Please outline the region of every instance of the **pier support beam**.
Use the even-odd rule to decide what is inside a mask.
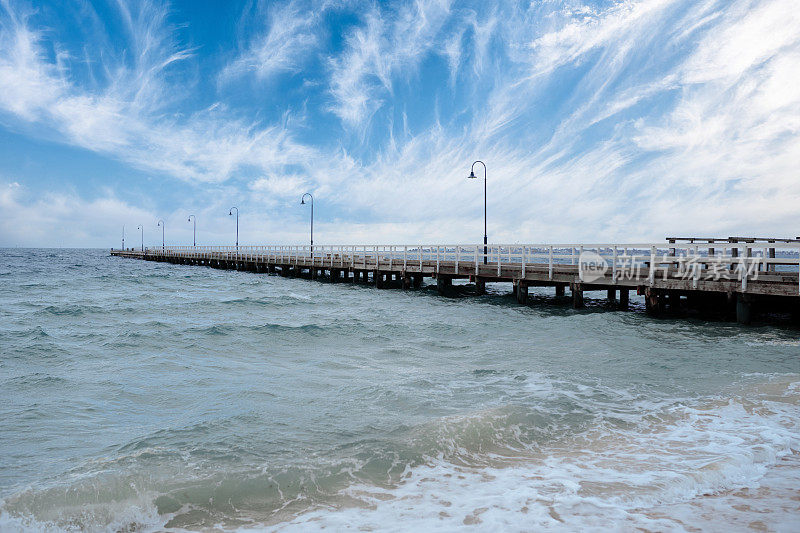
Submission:
[[[414,274],[412,278],[413,278],[413,287],[414,289],[418,289],[422,286],[423,277],[421,273],[419,274]]]
[[[800,326],[800,304],[796,303],[793,307],[790,312],[791,319],[793,324],[797,326]]]
[[[376,288],[381,289],[385,288],[385,274],[375,271],[374,274],[375,284]]]
[[[486,294],[486,283],[485,279],[478,277],[475,280],[475,291],[477,295],[482,295]]]
[[[519,280],[514,282],[514,291],[517,303],[521,304],[523,305],[527,303],[528,293],[528,287],[527,283],[521,280]]]
[[[680,294],[674,291],[670,291],[665,294],[666,298],[666,303],[670,311],[675,312],[680,309]]]
[[[644,297],[645,295],[645,309],[647,314],[652,315],[656,314],[658,306],[658,297],[656,291],[646,287]]]
[[[645,290],[645,300],[646,312],[650,315],[656,317],[663,316],[666,305],[666,300],[665,295],[661,291],[647,287]]]
[[[579,309],[585,306],[583,291],[581,285],[577,283],[571,283],[570,287],[572,295],[572,305],[574,309]]]
[[[616,300],[616,289],[608,289],[607,292],[607,301],[609,304],[613,304]]]
[[[619,295],[618,308],[621,310],[629,310],[629,289],[619,289]]]
[[[686,294],[686,306],[687,310],[699,310],[703,307],[701,298],[699,298],[697,293],[690,292]]]
[[[563,298],[565,295],[565,286],[561,284],[555,286],[555,294],[556,298]]]
[[[437,278],[437,290],[439,295],[444,296],[449,296],[452,291],[452,278],[448,276],[438,275]]]
[[[736,303],[736,318],[738,323],[743,324],[750,324],[752,320],[752,301],[748,294],[737,294]]]
[[[726,320],[731,320],[735,319],[736,311],[736,306],[737,298],[736,293],[732,292],[726,292],[725,308],[725,312]]]

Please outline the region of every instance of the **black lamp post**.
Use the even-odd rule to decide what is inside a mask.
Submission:
[[[196,216],[192,214],[193,215],[189,215],[188,220],[188,221],[192,221],[194,218],[193,231],[193,246],[197,247],[196,246]]]
[[[239,241],[238,240],[238,224],[239,212],[238,207],[233,206],[229,211],[229,216],[233,216],[233,210],[236,210],[236,246],[238,252]]]
[[[157,224],[157,226],[163,227],[162,228],[162,252],[166,251],[165,250],[165,224],[163,220],[159,220]]]
[[[301,198],[301,205],[306,205],[304,200],[307,195],[310,199],[311,210],[310,237],[311,254],[313,258],[313,212],[314,214],[313,207],[313,196],[309,193],[305,193]]]
[[[123,223],[122,234],[122,249],[124,252],[125,248],[125,226]]]
[[[472,163],[470,175],[467,177],[470,179],[476,179],[477,177],[474,173],[474,167],[476,163],[481,163],[484,168],[484,264],[488,263],[487,262],[488,247],[487,246],[488,241],[487,236],[487,207],[486,209],[487,198],[486,191],[487,193],[486,183],[487,175],[486,164],[479,160]]]
[[[140,225],[136,228],[141,230],[141,249],[142,253],[144,251],[143,242],[143,225]]]

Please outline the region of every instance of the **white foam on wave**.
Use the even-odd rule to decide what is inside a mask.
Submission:
[[[678,531],[696,528],[721,531],[732,526],[763,527],[778,531],[792,531],[800,509],[797,490],[800,480],[800,396],[797,382],[765,383],[760,389],[726,400],[693,405],[679,404],[655,412],[643,413],[636,425],[620,428],[605,424],[575,438],[549,444],[537,453],[503,466],[467,467],[440,459],[410,470],[402,483],[388,489],[365,485],[350,486],[342,497],[362,502],[359,506],[334,506],[309,512],[277,528],[282,531],[314,529],[397,530],[450,530],[473,524],[484,530],[583,530],[636,529]]]
[[[169,517],[159,515],[152,497],[139,497],[134,499],[115,502],[106,502],[95,504],[83,503],[72,506],[62,506],[48,516],[34,516],[26,513],[12,514],[3,509],[4,505],[0,499],[0,532],[16,533],[41,532],[47,533],[80,532],[109,532],[132,531],[142,532],[161,531]]]
[[[312,296],[305,294],[301,294],[293,292],[289,292],[288,295],[289,298],[299,300],[308,301],[312,300]]]
[[[530,419],[495,409],[439,420],[435,428],[418,428],[426,437],[435,436],[439,456],[422,465],[405,470],[398,484],[384,488],[365,483],[351,485],[318,507],[288,517],[288,521],[274,526],[275,515],[266,526],[265,515],[236,518],[253,521],[250,530],[304,531],[309,529],[404,530],[451,530],[469,526],[484,530],[636,530],[680,531],[695,528],[712,531],[748,527],[791,532],[800,510],[800,382],[797,375],[782,375],[742,387],[714,400],[672,402],[642,400],[630,395],[620,396],[632,405],[623,416],[616,412],[587,428],[543,441],[513,438],[521,428],[513,424],[536,424]],[[153,502],[157,492],[121,489],[119,499],[106,496],[76,498],[58,491],[26,491],[10,509],[0,500],[0,531],[162,531],[176,513],[159,515]],[[610,396],[613,392],[600,387],[566,394],[581,401],[590,401],[598,390]],[[537,384],[534,398],[550,395]],[[35,518],[25,512],[34,508]]]

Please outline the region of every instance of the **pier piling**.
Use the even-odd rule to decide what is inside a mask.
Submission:
[[[614,304],[616,301],[616,289],[608,289],[607,292],[607,300],[609,304]]]
[[[572,305],[573,309],[580,309],[585,306],[584,299],[583,291],[580,283],[575,282],[570,285],[572,296]]]
[[[750,298],[745,294],[738,294],[736,301],[736,319],[739,324],[750,324],[752,320],[752,303]]]
[[[443,296],[447,296],[451,295],[452,287],[452,279],[450,276],[442,275],[441,274],[437,276],[437,288],[438,294]]]
[[[619,294],[618,309],[623,310],[629,310],[629,289],[620,289]]]
[[[521,280],[514,281],[514,290],[516,298],[517,303],[522,304],[526,304],[528,297],[528,287],[527,283]]]

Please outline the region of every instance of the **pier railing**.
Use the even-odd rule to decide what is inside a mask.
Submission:
[[[497,278],[512,265],[524,279],[527,271],[546,269],[551,280],[555,271],[570,267],[580,276],[600,270],[610,275],[612,282],[626,278],[645,279],[652,285],[657,276],[680,277],[693,281],[695,288],[700,280],[737,279],[745,291],[748,281],[763,276],[793,276],[800,292],[800,242],[753,241],[747,242],[679,242],[610,244],[606,243],[582,244],[488,244],[484,254],[484,244],[338,245],[289,245],[233,246],[170,246],[145,248],[147,256],[161,256],[278,263],[314,268],[336,268],[405,270],[410,267],[430,268],[437,273],[443,264],[456,273],[474,270],[474,274],[484,276],[496,270]]]

